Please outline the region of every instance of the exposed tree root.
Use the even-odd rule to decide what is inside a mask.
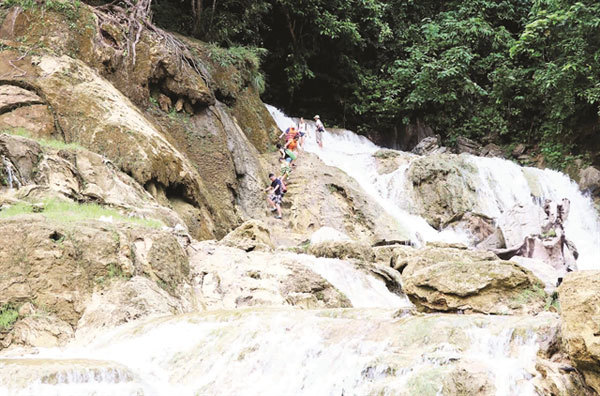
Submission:
[[[210,83],[209,74],[204,66],[194,58],[187,45],[170,33],[165,31],[153,24],[152,19],[151,6],[152,0],[115,0],[112,2],[101,6],[93,7],[94,13],[97,15],[100,25],[107,23],[114,24],[121,27],[126,34],[126,45],[128,57],[134,65],[136,61],[136,47],[140,40],[142,34],[145,29],[152,33],[171,50],[172,50],[178,61],[178,65],[181,69],[185,64],[190,67],[199,74],[200,74],[207,85]]]

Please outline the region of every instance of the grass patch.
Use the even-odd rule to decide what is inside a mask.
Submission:
[[[522,292],[516,297],[516,302],[523,305],[539,299],[546,299],[547,295],[543,288],[539,285],[533,285],[531,289],[526,289]]]
[[[131,276],[125,274],[121,267],[115,263],[111,263],[108,267],[108,275],[98,277],[94,280],[97,284],[102,285],[108,280],[115,279],[131,279]]]
[[[154,219],[145,219],[125,216],[116,210],[91,203],[80,204],[72,202],[55,199],[48,199],[43,201],[43,211],[40,212],[46,219],[62,223],[68,223],[86,220],[97,220],[102,217],[111,218],[116,222],[122,222],[135,224],[146,227],[153,228],[160,228],[165,225],[161,221]],[[33,213],[33,206],[28,203],[18,203],[0,211],[0,219],[7,218],[23,214]]]
[[[18,312],[14,306],[10,305],[5,305],[0,308],[0,331],[9,330],[18,318]]]
[[[0,130],[0,133],[4,133],[16,136],[19,136],[37,141],[42,147],[45,147],[60,150],[69,150],[73,151],[80,150],[85,150],[85,148],[80,145],[76,143],[67,143],[52,139],[37,138],[33,136],[29,131],[23,128],[14,128],[8,129]]]

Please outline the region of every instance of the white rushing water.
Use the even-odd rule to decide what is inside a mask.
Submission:
[[[304,256],[302,263],[316,273],[320,275],[333,285],[336,289],[343,293],[351,301],[353,308],[402,308],[411,307],[412,305],[406,296],[402,297],[389,291],[383,281],[354,268],[352,264],[343,260],[327,258],[316,258],[309,256]]]
[[[83,345],[73,344],[66,348],[41,350],[38,355],[20,359],[0,360],[0,388],[15,396],[46,395],[134,395],[138,396],[171,395],[185,396],[224,395],[305,395],[309,396],[370,395],[434,395],[442,389],[443,378],[459,364],[469,364],[492,373],[491,381],[496,384],[497,395],[531,395],[532,385],[528,383],[537,350],[534,333],[525,341],[513,336],[513,326],[524,326],[539,331],[547,325],[546,319],[528,319],[530,323],[519,323],[510,317],[436,315],[393,319],[390,310],[333,310],[245,309],[233,311],[218,311],[161,318],[123,326]],[[58,366],[73,366],[67,374]]]
[[[564,174],[553,170],[521,167],[510,161],[498,158],[485,158],[461,154],[477,170],[473,175],[469,169],[464,169],[465,176],[476,180],[477,196],[477,212],[496,218],[517,204],[530,207],[536,204],[531,196],[537,196],[541,202],[546,199],[557,201],[567,198],[571,201],[570,213],[565,226],[566,237],[574,242],[579,252],[578,269],[588,269],[599,268],[597,258],[600,254],[600,220],[591,200],[580,192],[577,184]],[[410,212],[412,206],[410,188],[406,183],[406,173],[411,161],[419,157],[408,153],[402,153],[405,160],[395,172],[382,175],[378,174],[375,160],[373,156],[380,148],[364,137],[357,135],[350,131],[342,131],[334,133],[325,132],[321,149],[312,138],[306,140],[306,150],[315,154],[328,165],[338,167],[356,180],[364,190],[392,216],[397,220],[402,231],[407,232],[413,242],[441,240],[442,241],[468,243],[468,234],[451,230],[438,232],[428,225],[424,219]],[[266,105],[280,129],[285,130],[296,122],[272,106]]]

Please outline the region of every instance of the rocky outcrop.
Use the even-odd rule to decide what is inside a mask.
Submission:
[[[267,224],[271,230],[275,244],[298,245],[322,227],[329,227],[345,234],[353,240],[371,245],[384,241],[402,241],[410,239],[399,228],[395,220],[391,217],[360,188],[356,181],[337,168],[327,166],[317,157],[310,153],[303,153],[302,160],[298,162],[287,185],[288,191],[284,198],[284,221],[271,221]],[[279,166],[274,155],[263,156],[265,169],[278,171]],[[263,202],[263,213],[267,213],[266,202]]]
[[[562,332],[567,352],[575,366],[584,375],[586,383],[600,394],[600,271],[580,271],[567,274],[558,290],[562,322]]]
[[[538,312],[543,309],[547,297],[543,283],[529,271],[512,262],[500,260],[491,252],[479,252],[462,249],[429,246],[410,253],[403,251],[403,257],[396,259],[395,267],[403,269],[402,274],[404,290],[414,304],[419,308],[426,311],[439,311],[454,312],[458,311],[500,314],[508,314],[516,312]]]
[[[107,21],[100,22],[88,6],[67,4],[64,11],[12,8],[0,29],[0,39],[17,42],[23,47],[48,48],[37,52],[38,57],[23,56],[10,50],[1,53],[0,72],[3,76],[5,107],[15,110],[0,115],[0,127],[25,128],[36,137],[51,137],[69,143],[75,142],[110,159],[117,168],[130,175],[163,205],[172,207],[186,223],[192,235],[198,238],[222,237],[247,217],[256,217],[261,188],[266,178],[258,160],[258,150],[265,151],[276,128],[274,122],[260,101],[257,90],[251,83],[251,75],[241,63],[224,66],[213,58],[210,48],[200,42],[179,37],[193,52],[186,52],[184,61],[155,31],[143,30],[137,43],[135,63],[127,53],[123,28]],[[222,95],[223,85],[232,84],[226,96]],[[215,98],[227,99],[228,108]]]
[[[0,272],[5,275],[0,278],[0,306],[20,306],[31,302],[35,309],[51,313],[53,317],[47,324],[52,335],[58,319],[75,329],[93,292],[104,289],[112,280],[130,278],[137,275],[146,277],[160,286],[176,299],[188,299],[186,286],[189,282],[189,267],[185,252],[174,237],[167,232],[124,224],[110,224],[94,221],[75,223],[57,221],[47,222],[39,214],[5,219],[0,223]],[[25,326],[31,329],[40,324],[32,325],[31,319],[21,326],[18,320],[14,328],[24,334],[20,329]],[[20,336],[21,341],[37,337]]]
[[[440,137],[436,135],[437,136],[430,136],[423,139],[410,151],[413,153],[419,155],[428,155],[436,153],[442,153],[445,151],[445,147],[441,147],[441,141]]]
[[[243,250],[206,241],[193,244],[188,248],[196,293],[199,305],[207,309],[228,309],[252,306],[297,306],[302,308],[351,307],[349,300],[328,282],[302,264],[297,256],[291,253],[279,252],[274,253],[257,251],[247,252]]]
[[[500,221],[507,248],[494,251],[502,258],[509,259],[514,256],[520,256],[540,260],[552,266],[561,277],[565,272],[575,270],[578,253],[573,243],[566,238],[565,234],[564,225],[569,213],[570,203],[568,199],[563,199],[560,204],[546,199],[543,209],[537,206],[524,207],[519,205],[506,212]]]
[[[13,196],[17,199],[36,203],[53,198],[67,199],[77,202],[92,202],[120,209],[126,214],[141,218],[156,219],[171,227],[184,224],[176,212],[159,204],[154,198],[129,176],[120,171],[109,161],[99,155],[81,148],[66,150],[44,146],[31,139],[0,133],[0,156],[5,159],[4,168],[0,168],[0,174],[5,176],[7,164],[13,169],[13,187],[22,186]]]
[[[327,241],[309,245],[307,253],[320,257],[344,259],[354,259],[363,260],[369,262],[374,261],[375,255],[371,246],[363,242],[351,241]]]
[[[274,248],[269,230],[262,221],[255,220],[251,220],[246,222],[231,232],[222,239],[220,243],[226,246],[234,247],[248,252],[256,250],[259,251],[269,251]]]
[[[422,157],[412,161],[407,173],[407,177],[412,189],[411,193],[416,212],[427,220],[429,224],[438,229],[459,214],[476,209],[476,183],[470,179],[469,173],[476,173],[474,167],[461,156],[441,154],[432,156]]]

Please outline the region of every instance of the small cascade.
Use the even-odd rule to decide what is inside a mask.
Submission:
[[[501,221],[501,215],[517,204],[525,206],[540,205],[547,199],[557,202],[567,197],[571,203],[571,210],[565,226],[566,237],[573,241],[579,252],[577,263],[579,269],[589,269],[598,268],[596,257],[600,254],[600,219],[591,200],[580,192],[578,186],[564,174],[553,170],[522,167],[510,161],[498,158],[485,158],[462,154],[461,156],[473,165],[474,171],[463,168],[463,176],[474,181],[477,189],[477,203],[473,210]],[[357,135],[350,131],[342,131],[338,133],[325,133],[323,139],[323,148],[318,147],[313,138],[308,138],[306,142],[306,150],[317,155],[327,165],[339,168],[355,179],[365,191],[391,215],[395,218],[402,230],[409,234],[412,241],[417,245],[427,241],[439,241],[469,243],[468,234],[449,229],[439,232],[429,226],[424,219],[411,213],[414,205],[411,201],[412,186],[406,183],[406,174],[411,162],[420,157],[413,154],[398,152],[405,160],[395,171],[382,175],[378,174],[375,160],[373,156],[380,148],[364,137]],[[280,129],[285,129],[295,122],[276,108],[266,105]]]
[[[132,372],[123,366],[111,362],[82,359],[57,359],[26,358],[22,359],[0,359],[0,389],[8,389],[11,395],[18,396],[41,395],[56,396],[117,394],[122,395],[152,395],[146,387],[137,380]]]
[[[4,156],[2,156],[2,162],[4,166],[5,171],[7,175],[7,183],[9,188],[12,189],[15,184],[19,189],[22,185],[16,175],[16,171],[13,164]]]
[[[315,272],[323,277],[337,289],[346,295],[351,302],[354,308],[396,308],[411,307],[412,305],[406,296],[400,296],[389,291],[382,280],[377,279],[365,273],[354,268],[351,263],[337,259],[321,258],[315,258],[305,255],[303,258],[302,263]]]

